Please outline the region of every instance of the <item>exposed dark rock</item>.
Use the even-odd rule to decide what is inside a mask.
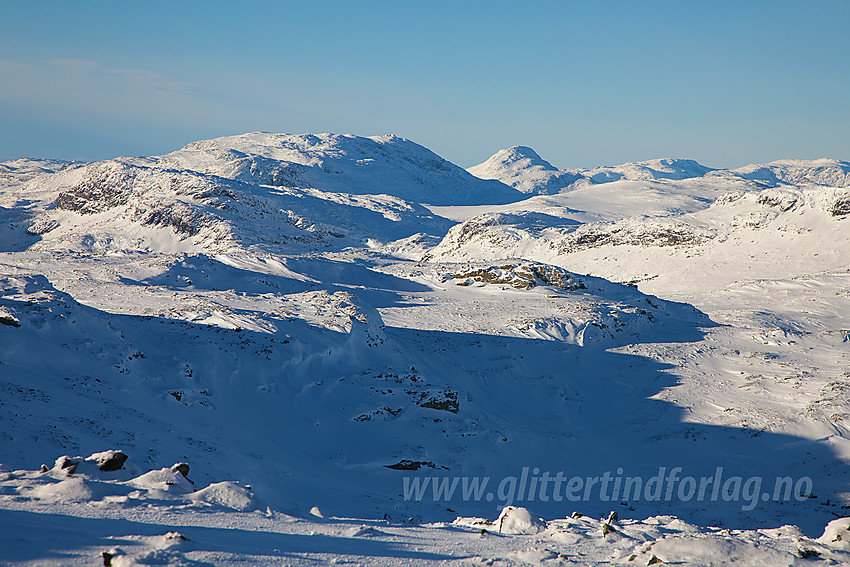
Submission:
[[[15,317],[10,314],[0,311],[0,325],[10,326],[15,327],[21,327],[20,321]]]
[[[107,162],[87,167],[86,174],[81,181],[69,189],[60,193],[56,201],[56,208],[61,209],[75,211],[81,214],[92,214],[102,212],[127,203],[132,192],[135,180],[139,172],[137,168],[113,162]]]
[[[107,451],[97,455],[96,460],[99,470],[109,472],[119,470],[121,469],[128,458],[127,455],[119,451]]]
[[[838,198],[833,204],[830,211],[833,216],[844,216],[850,214],[850,195],[845,195]]]
[[[459,412],[458,393],[450,390],[441,391],[428,393],[423,393],[421,398],[417,403],[420,407],[433,409],[450,412],[455,414]]]
[[[38,236],[45,234],[57,228],[60,224],[56,219],[40,219],[35,221],[27,228],[27,232],[31,235]]]
[[[362,414],[353,418],[354,421],[362,422],[371,420],[375,417],[382,416],[384,420],[393,418],[397,416],[402,412],[403,408],[399,408],[393,409],[386,406],[382,407],[367,413]]]
[[[806,548],[799,548],[797,552],[798,557],[802,559],[808,559],[816,557],[820,557],[821,553],[815,550]]]
[[[177,463],[171,467],[172,472],[178,472],[188,479],[188,476],[190,469],[189,465],[186,463]]]
[[[789,193],[778,193],[774,190],[769,189],[762,192],[756,201],[761,205],[778,208],[783,212],[791,210],[798,201],[797,196]]]
[[[699,231],[683,223],[675,223],[661,226],[655,225],[640,225],[619,227],[608,225],[593,226],[587,225],[569,235],[561,242],[553,243],[553,247],[557,248],[562,253],[574,252],[579,250],[607,245],[620,246],[626,245],[641,246],[655,246],[659,247],[700,244],[715,235]]]
[[[58,458],[55,463],[54,469],[58,469],[63,471],[69,474],[74,474],[80,462],[72,459],[66,455]]]
[[[391,468],[389,469],[412,471],[418,470],[423,467],[426,467],[434,469],[441,468],[445,469],[447,467],[439,467],[431,461],[414,461],[404,459],[392,465],[385,465],[385,468]]]
[[[569,291],[587,288],[582,281],[571,277],[567,271],[557,267],[544,264],[532,263],[523,263],[521,264],[509,264],[472,269],[452,274],[447,279],[453,278],[457,280],[456,285],[466,286],[476,282],[499,285],[510,285],[517,289],[531,289],[538,285],[548,285]]]
[[[180,203],[176,203],[168,206],[162,206],[142,212],[140,219],[141,223],[148,226],[154,226],[168,228],[172,228],[176,234],[192,237],[197,235],[207,223],[205,216],[187,205]]]

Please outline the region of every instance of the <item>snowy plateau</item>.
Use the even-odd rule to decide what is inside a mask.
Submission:
[[[31,158],[0,163],[0,565],[606,565],[850,565],[850,163],[830,159],[778,161],[719,171],[685,159],[659,159],[591,169],[559,169],[525,146],[506,149],[467,171],[403,138],[254,133],[195,142],[169,154],[85,163]]]

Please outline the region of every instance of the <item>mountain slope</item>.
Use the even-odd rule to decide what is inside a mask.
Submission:
[[[0,211],[9,218],[9,237],[0,246],[54,250],[94,251],[99,253],[143,250],[167,252],[220,252],[235,248],[251,248],[277,253],[361,245],[368,240],[383,243],[406,238],[419,233],[440,235],[449,227],[449,221],[433,216],[424,206],[387,195],[361,195],[297,188],[263,186],[188,170],[163,169],[119,159],[82,165],[69,170],[44,175],[28,182],[18,193],[7,191],[0,194]],[[25,192],[36,198],[20,204],[16,195]]]
[[[850,193],[843,187],[804,186],[755,189],[737,179],[709,178],[694,187],[689,180],[672,186],[680,191],[670,196],[656,189],[670,186],[618,181],[595,187],[582,188],[563,195],[530,199],[522,206],[515,206],[477,215],[451,227],[443,241],[427,253],[428,260],[445,262],[478,261],[498,262],[500,258],[520,257],[551,263],[580,272],[591,273],[620,281],[632,281],[651,271],[656,274],[648,288],[656,292],[664,281],[674,286],[675,293],[688,293],[686,273],[701,272],[718,288],[736,280],[804,274],[814,270],[840,269],[850,258],[843,247],[836,245],[845,237],[850,206]],[[716,274],[710,274],[716,264],[704,262],[708,258],[719,261],[732,255],[738,260],[723,262],[726,267]],[[622,216],[605,218],[603,211],[620,211]],[[647,214],[636,214],[642,201]],[[628,193],[636,197],[634,202],[628,203]],[[656,206],[654,199],[670,208]],[[606,199],[617,203],[608,207]]]
[[[386,194],[421,203],[452,205],[513,202],[522,198],[521,194],[498,182],[480,180],[425,148],[408,140],[394,136],[361,137],[348,135],[320,134],[291,135],[257,132],[247,134],[194,142],[179,150],[160,157],[155,163],[156,167],[186,169],[252,183],[280,186],[319,189],[324,191],[354,194]]]

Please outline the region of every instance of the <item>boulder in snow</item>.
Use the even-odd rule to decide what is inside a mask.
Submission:
[[[191,499],[199,503],[231,509],[244,512],[255,510],[261,507],[259,501],[251,491],[244,487],[234,483],[225,481],[225,482],[214,483],[192,494]]]
[[[86,461],[94,461],[97,465],[99,470],[108,472],[120,470],[124,465],[128,458],[128,456],[120,451],[112,450],[102,452],[93,454],[86,459]]]
[[[511,534],[535,534],[545,529],[545,524],[539,519],[532,516],[528,509],[522,507],[510,506],[506,506],[501,512],[495,523],[498,527],[500,533]]]

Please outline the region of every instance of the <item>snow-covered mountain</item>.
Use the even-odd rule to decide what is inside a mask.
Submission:
[[[627,163],[617,166],[602,166],[586,169],[559,169],[539,156],[533,149],[523,146],[515,146],[497,152],[482,164],[467,168],[470,173],[483,179],[498,180],[528,195],[551,195],[589,183],[599,184],[622,180],[631,181],[672,180],[677,181],[708,176],[744,179],[765,187],[812,184],[835,187],[850,187],[850,163],[833,159],[801,160],[779,160],[764,164],[753,164],[730,170],[720,170],[708,167],[689,159],[657,159]]]
[[[412,201],[437,205],[498,204],[520,200],[523,196],[500,183],[482,181],[416,143],[394,136],[361,137],[348,135],[321,134],[292,135],[258,132],[195,142],[155,160],[154,166],[163,169],[185,169],[226,178],[264,185],[309,188],[352,194],[386,194]]]
[[[592,183],[607,183],[620,180],[632,180],[641,181],[665,179],[680,180],[703,176],[714,170],[700,164],[693,160],[681,159],[658,159],[639,162],[631,162],[615,167],[604,166],[588,169],[559,169],[540,157],[533,149],[523,146],[516,146],[499,151],[484,162],[468,169],[470,173],[483,179],[499,180],[526,194],[537,195],[556,194],[577,185]]]
[[[35,248],[111,251],[149,250],[196,251],[221,251],[240,246],[274,250],[286,250],[335,247],[362,243],[368,239],[387,241],[408,237],[419,232],[440,232],[448,222],[435,217],[421,205],[387,195],[365,195],[329,192],[311,188],[259,185],[187,170],[164,169],[112,160],[90,164],[53,175],[47,183],[58,193],[50,206],[37,209],[27,230],[32,236],[42,238]]]
[[[521,206],[505,207],[469,218],[452,227],[440,244],[429,251],[427,259],[439,261],[491,261],[519,256],[588,272],[621,281],[633,281],[654,271],[652,289],[664,282],[678,282],[676,293],[687,293],[687,274],[701,273],[719,288],[734,281],[808,274],[813,270],[835,269],[850,261],[844,247],[835,245],[846,237],[846,220],[850,211],[850,192],[846,188],[809,185],[754,188],[743,180],[675,184],[678,194],[674,199],[659,192],[657,183],[615,182],[597,187],[583,188],[555,197],[534,197]],[[809,258],[798,258],[793,250],[815,250]],[[622,212],[616,219],[606,215],[613,210]],[[660,208],[655,204],[659,197],[669,206]],[[726,266],[716,273],[717,261]],[[607,199],[618,204],[607,206]]]
[[[501,150],[482,163],[467,170],[472,174],[483,179],[495,179],[511,186],[525,194],[553,194],[570,185],[583,177],[576,172],[559,170],[547,161],[543,159],[531,148],[524,146],[516,146]]]
[[[339,560],[392,564],[463,560],[512,564],[573,563],[802,564],[812,558],[846,563],[846,513],[850,464],[848,333],[850,322],[847,163],[830,160],[776,162],[731,171],[710,169],[689,160],[661,159],[602,168],[558,170],[525,146],[502,151],[472,170],[479,178],[402,138],[255,133],[196,142],[169,154],[82,163],[20,159],[0,167],[0,562],[90,564],[302,564]],[[624,488],[629,477],[649,486],[676,471],[667,497]],[[557,500],[550,481],[560,471],[564,478]],[[568,478],[587,489],[564,496]],[[791,478],[793,495],[773,485]]]
[[[815,160],[780,160],[771,162],[767,164],[754,164],[731,170],[731,172],[744,178],[767,186],[813,184],[836,187],[850,187],[850,162],[824,158]]]

